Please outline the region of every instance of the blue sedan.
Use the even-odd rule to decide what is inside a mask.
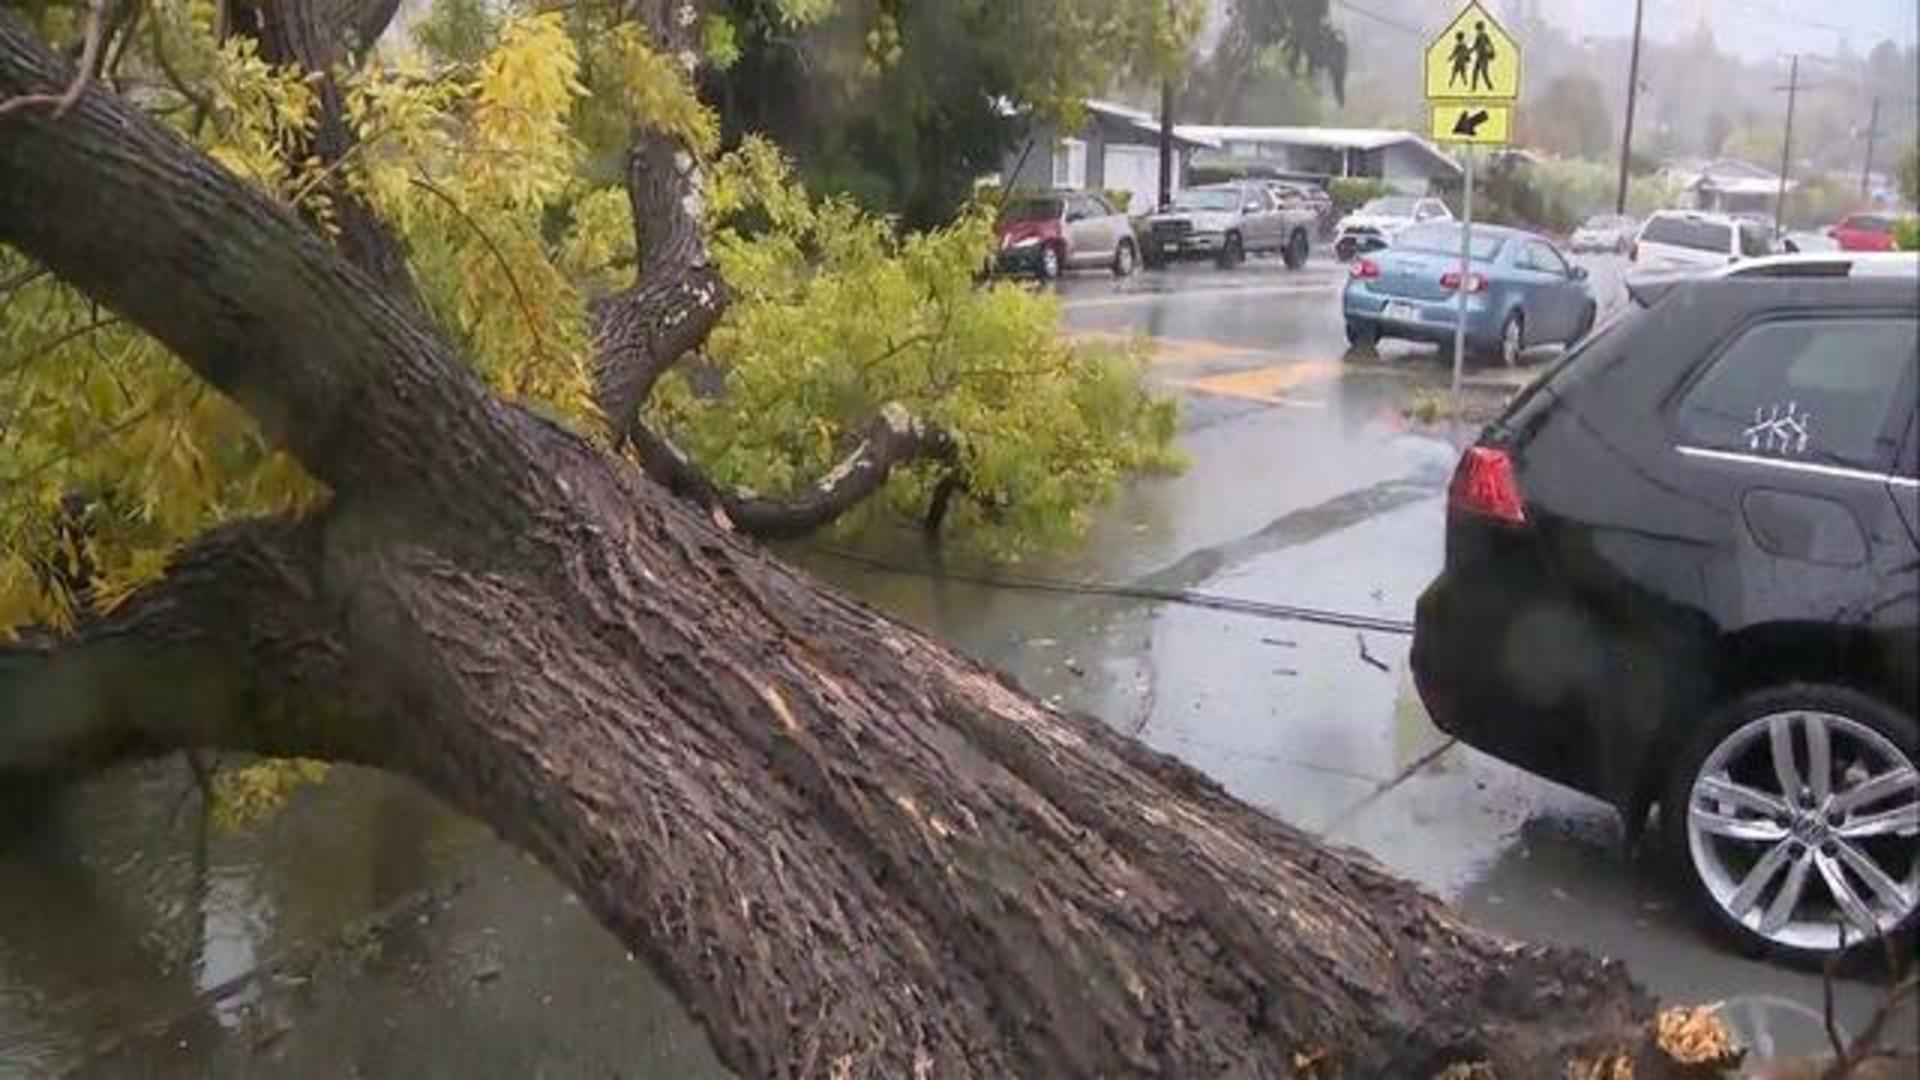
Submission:
[[[1460,271],[1461,228],[1456,222],[1417,225],[1402,231],[1388,248],[1353,262],[1343,301],[1348,342],[1356,348],[1369,347],[1385,337],[1452,345],[1458,320],[1460,291],[1466,291],[1466,337],[1469,350],[1515,365],[1526,348],[1543,343],[1576,343],[1592,329],[1598,308],[1586,268],[1575,266],[1549,241],[1529,233],[1504,227],[1476,226],[1472,234],[1471,270],[1463,280]]]

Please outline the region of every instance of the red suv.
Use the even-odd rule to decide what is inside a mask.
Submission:
[[[1828,236],[1837,242],[1841,250],[1855,252],[1894,251],[1893,235],[1894,221],[1891,215],[1871,213],[1850,214],[1829,230]]]

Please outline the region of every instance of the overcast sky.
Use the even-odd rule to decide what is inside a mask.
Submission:
[[[1711,27],[1721,47],[1755,58],[1801,51],[1824,53],[1835,51],[1843,40],[1862,53],[1887,38],[1903,46],[1914,44],[1920,28],[1920,0],[1645,0],[1648,33],[1665,41],[1685,38],[1701,20]],[[1623,36],[1632,33],[1633,0],[1541,0],[1541,10],[1579,35]]]

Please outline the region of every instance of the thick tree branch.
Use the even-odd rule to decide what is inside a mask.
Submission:
[[[292,161],[316,156],[327,176],[320,186],[331,204],[336,244],[348,260],[369,274],[416,315],[424,315],[427,309],[414,281],[400,242],[367,202],[333,169],[351,154],[358,139],[347,123],[344,95],[333,72],[374,43],[398,9],[399,0],[243,0],[231,10],[237,28],[260,42],[262,58],[275,65],[293,65],[310,72],[317,107],[310,139],[288,150]],[[321,227],[310,215],[310,224]]]
[[[724,312],[730,297],[711,256],[703,213],[699,163],[691,148],[675,137],[645,128],[635,130],[624,170],[639,259],[635,285],[595,302],[591,313],[596,401],[617,434],[627,438],[640,423],[640,413],[657,381],[683,357],[701,346]],[[697,56],[700,12],[693,0],[635,0],[632,16],[647,33],[649,45],[663,55],[690,59]]]
[[[805,536],[827,526],[883,487],[894,468],[916,461],[956,462],[960,448],[946,431],[921,421],[898,404],[889,404],[876,416],[863,440],[809,492],[788,500],[775,500],[749,492],[723,490],[675,444],[645,426],[636,427],[632,440],[636,454],[650,477],[673,492],[725,517],[723,524],[745,535],[763,539],[789,539]]]
[[[380,751],[352,694],[336,615],[321,602],[319,525],[267,522],[220,530],[205,536],[174,559],[164,579],[139,591],[107,616],[82,622],[70,635],[40,631],[0,648],[0,777],[70,778],[83,776],[124,760],[198,747],[219,747],[270,755],[372,761]]]
[[[127,104],[94,88],[84,93],[60,121],[29,110],[0,120],[0,239],[19,248],[69,283],[107,304],[167,345],[203,378],[245,406],[269,434],[337,492],[377,491],[390,512],[426,505],[491,522],[512,507],[475,505],[467,496],[469,462],[492,453],[523,460],[525,486],[542,483],[522,441],[511,434],[525,418],[487,393],[472,370],[287,211]],[[0,94],[35,93],[70,83],[72,70],[35,40],[15,14],[0,9]]]
[[[642,132],[629,152],[626,173],[640,251],[638,279],[633,286],[596,301],[591,312],[596,402],[618,433],[640,423],[640,413],[657,381],[683,357],[702,345],[725,311],[730,295],[712,260],[699,207],[698,170],[689,152],[678,141],[656,133]]]

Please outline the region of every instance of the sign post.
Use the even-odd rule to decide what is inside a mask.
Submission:
[[[1522,56],[1517,41],[1475,0],[1470,0],[1426,49],[1424,64],[1425,93],[1430,105],[1431,135],[1436,142],[1463,146],[1464,185],[1452,380],[1453,404],[1458,411],[1466,349],[1466,327],[1471,292],[1476,146],[1506,146],[1511,140],[1515,105],[1519,96]]]
[[[1471,246],[1475,176],[1475,150],[1471,144],[1464,149],[1465,168],[1461,250],[1458,274],[1456,328],[1452,361],[1451,393],[1455,412],[1459,411],[1466,350],[1466,328],[1471,267]]]

